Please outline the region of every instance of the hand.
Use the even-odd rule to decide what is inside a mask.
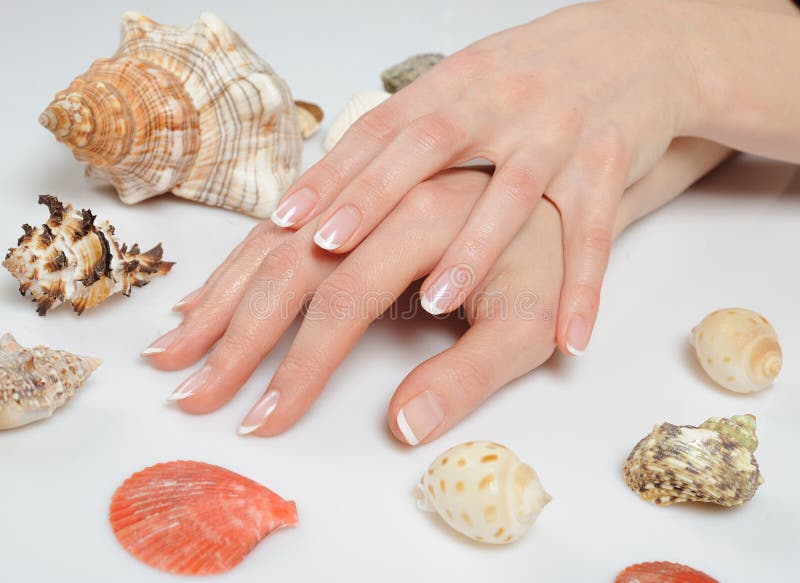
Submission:
[[[297,181],[272,218],[277,224],[296,228],[308,225],[318,216],[317,245],[337,253],[350,252],[387,216],[413,187],[438,171],[478,157],[490,160],[498,167],[484,193],[421,287],[424,308],[436,315],[455,309],[478,288],[499,256],[525,224],[544,192],[561,214],[566,261],[565,274],[556,332],[560,349],[576,355],[586,349],[596,316],[617,205],[626,187],[644,175],[661,156],[695,109],[694,68],[682,51],[686,24],[662,3],[613,1],[573,6],[490,37],[456,53],[357,122],[337,147]]]
[[[309,408],[331,375],[367,327],[411,282],[425,274],[462,224],[490,177],[477,170],[446,171],[413,190],[394,214],[348,257],[328,255],[313,247],[311,227],[292,234],[265,222],[256,227],[209,279],[205,285],[178,304],[185,317],[182,325],[157,340],[143,353],[160,369],[175,370],[196,362],[219,340],[203,366],[172,394],[184,410],[194,413],[212,412],[230,399],[287,329],[309,292],[316,290],[311,310],[265,394],[246,417],[241,432],[267,436],[285,431]],[[550,202],[541,205],[492,269],[491,274],[465,304],[472,326],[453,347],[420,365],[402,382],[390,404],[389,424],[395,436],[406,442],[430,441],[446,431],[506,383],[543,363],[554,349],[554,320],[545,316],[556,308],[562,273],[561,233],[558,216]],[[728,155],[727,149],[700,140],[682,140],[675,142],[653,171],[625,194],[614,233],[676,195]],[[362,302],[369,290],[386,302]],[[365,306],[369,309],[344,318],[351,306]],[[401,228],[405,237],[393,243]],[[407,232],[405,223],[417,226]]]

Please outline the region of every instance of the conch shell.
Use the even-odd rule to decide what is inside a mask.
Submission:
[[[391,96],[389,92],[369,90],[358,93],[351,98],[342,111],[332,124],[327,134],[323,143],[323,149],[327,152],[333,149],[352,125],[363,115],[376,107]]]
[[[728,308],[713,312],[707,316],[692,330],[692,341],[700,364],[713,380],[728,390],[740,393],[751,393],[763,390],[771,384],[782,369],[782,350],[775,330],[766,318],[755,312],[740,308]]]
[[[541,510],[551,499],[542,486],[535,471],[529,466],[521,462],[513,452],[504,446],[486,441],[476,441],[462,444],[449,449],[436,458],[424,475],[419,486],[423,498],[417,502],[420,509],[437,512],[445,522],[455,530],[476,541],[494,544],[504,544],[517,540],[531,527]]]
[[[71,302],[76,313],[81,314],[84,310],[99,304],[113,294],[120,292],[128,296],[132,287],[145,286],[153,276],[168,274],[174,263],[162,261],[162,249],[160,244],[145,252],[141,252],[135,243],[130,249],[124,243],[121,247],[116,241],[114,227],[106,221],[99,225],[95,224],[96,216],[88,210],[79,211],[68,204],[64,206],[55,196],[44,195],[39,197],[39,203],[47,206],[50,212],[49,220],[40,227],[22,226],[24,233],[19,239],[16,247],[9,250],[2,265],[20,282],[19,290],[23,296],[29,291],[38,305],[37,311],[42,317],[50,309],[64,302]]]
[[[424,53],[412,56],[399,63],[396,64],[382,72],[380,76],[385,90],[391,93],[396,93],[410,84],[414,81],[421,75],[431,69],[445,58],[445,54],[435,53]]]
[[[699,426],[677,426],[667,423],[653,427],[653,431],[636,445],[625,462],[623,471],[626,484],[644,500],[661,506],[690,501],[711,503],[728,507],[739,505],[750,500],[763,480],[753,453],[757,446],[755,417],[751,415],[739,415],[728,418],[710,418]]]
[[[56,97],[40,116],[39,122],[72,150],[76,159],[87,162],[87,176],[113,184],[123,202],[131,204],[168,192],[190,200],[241,211],[261,218],[268,217],[282,194],[294,178],[300,165],[302,142],[296,109],[287,84],[220,19],[206,11],[191,26],[183,28],[162,25],[135,12],[123,14],[121,44],[112,58],[97,60]]]
[[[10,429],[50,417],[56,409],[65,404],[101,363],[99,359],[80,356],[42,346],[38,346],[29,349],[18,344],[10,333],[0,335],[0,430]]]

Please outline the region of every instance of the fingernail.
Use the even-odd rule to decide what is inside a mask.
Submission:
[[[357,228],[361,221],[361,214],[353,205],[346,205],[338,210],[319,228],[314,237],[314,242],[320,247],[327,250],[333,250],[338,248],[350,238]]]
[[[458,296],[463,291],[464,285],[468,283],[469,279],[469,272],[464,268],[457,267],[444,272],[435,281],[424,293],[420,300],[424,310],[433,315],[441,315],[451,306],[460,304]]]
[[[205,288],[202,285],[201,287],[193,291],[185,296],[176,303],[172,308],[173,311],[179,311],[186,305],[193,301],[200,293]]]
[[[288,196],[271,215],[272,222],[281,227],[288,227],[303,219],[316,205],[319,199],[318,194],[309,188],[305,187]]]
[[[178,338],[182,332],[182,325],[181,325],[160,337],[148,346],[145,350],[141,352],[141,356],[150,356],[161,353],[168,349]]]
[[[588,341],[588,335],[589,329],[587,321],[582,316],[578,315],[573,317],[568,326],[566,341],[566,347],[570,354],[577,356],[584,354]]]
[[[166,400],[171,401],[176,401],[184,399],[195,394],[203,387],[211,372],[211,366],[205,365],[183,381]]]
[[[262,426],[273,412],[277,406],[279,398],[279,392],[275,390],[270,390],[258,401],[245,418],[238,430],[239,434],[244,435],[251,434]]]
[[[434,393],[430,391],[424,391],[405,404],[397,414],[397,425],[406,441],[411,445],[416,445],[434,431],[444,419],[445,413],[440,398]]]

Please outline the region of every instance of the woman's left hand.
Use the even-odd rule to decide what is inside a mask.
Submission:
[[[625,188],[647,172],[681,131],[694,108],[695,91],[693,65],[681,48],[692,28],[680,9],[661,2],[612,0],[568,7],[530,23],[494,35],[451,56],[359,120],[332,151],[296,182],[272,218],[279,225],[300,228],[317,218],[315,241],[322,248],[339,253],[350,252],[388,215],[412,188],[440,170],[480,157],[495,163],[496,172],[462,228],[444,251],[422,286],[423,307],[435,315],[454,310],[475,291],[527,220],[544,193],[555,204],[562,218],[565,255],[565,274],[556,332],[558,344],[565,351],[576,355],[586,348],[597,314],[601,285],[608,259],[615,211]]]

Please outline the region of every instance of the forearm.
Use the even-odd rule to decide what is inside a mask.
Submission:
[[[720,0],[709,2],[683,0],[669,3],[668,9],[672,15],[686,21],[685,54],[695,71],[696,95],[695,109],[686,118],[685,134],[702,137],[736,149],[800,164],[800,12],[790,0]]]
[[[615,238],[632,223],[657,209],[681,194],[695,182],[730,156],[733,152],[726,147],[700,139],[688,138],[675,139],[667,151],[647,175],[627,189],[618,208],[613,234]]]

